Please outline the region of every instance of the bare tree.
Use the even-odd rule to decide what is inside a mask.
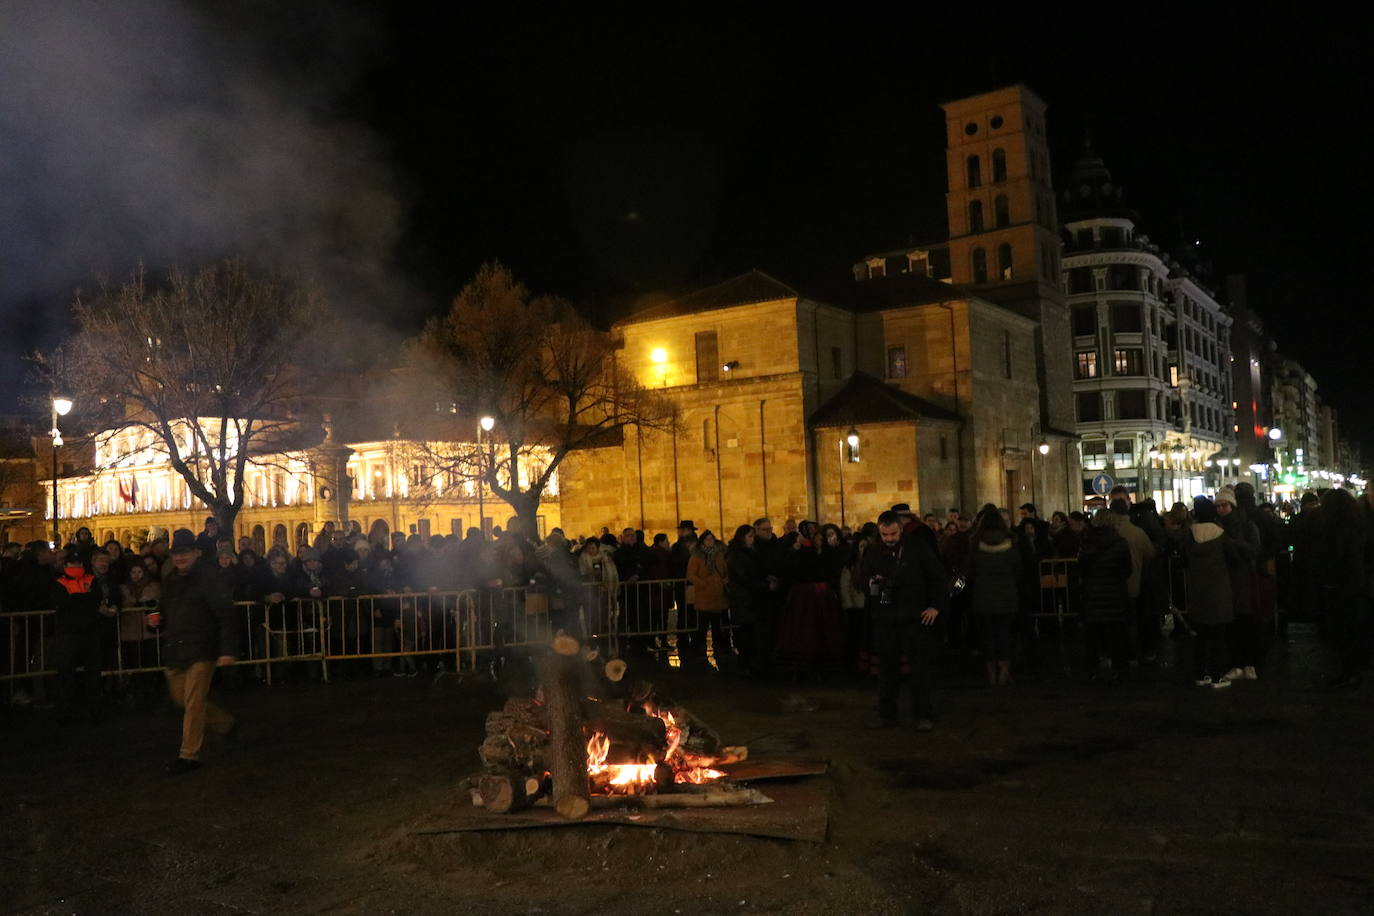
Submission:
[[[141,268],[128,282],[73,304],[78,330],[66,354],[73,371],[63,380],[81,406],[82,424],[107,434],[104,441],[129,441],[164,455],[195,497],[217,518],[223,531],[230,532],[244,501],[246,467],[258,456],[272,455],[293,446],[294,416],[305,390],[304,380],[292,367],[322,324],[323,305],[312,289],[275,272],[257,271],[240,260],[225,260],[190,274],[174,269],[163,284],[150,285]],[[127,430],[134,435],[112,438],[108,434]]]
[[[428,469],[458,479],[481,478],[494,494],[514,510],[527,534],[535,536],[538,507],[557,470],[571,452],[609,442],[627,427],[665,428],[674,418],[671,402],[644,388],[619,365],[612,340],[586,322],[564,299],[533,295],[500,263],[487,263],[459,294],[446,315],[431,320],[409,348],[414,360],[413,379],[422,391],[412,401],[434,408],[412,422],[408,437]],[[478,449],[475,444],[476,422],[486,414],[496,421]]]

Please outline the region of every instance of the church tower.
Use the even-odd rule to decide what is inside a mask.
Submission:
[[[948,218],[951,280],[974,290],[980,297],[1002,305],[1039,322],[1037,365],[1041,391],[1041,424],[1043,431],[1071,433],[1074,425],[1069,316],[1059,277],[1060,246],[1045,122],[1046,104],[1022,84],[943,104],[947,131]]]

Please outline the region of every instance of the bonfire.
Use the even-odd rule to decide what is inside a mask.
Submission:
[[[582,819],[593,806],[635,804],[647,807],[696,807],[766,803],[766,796],[731,783],[722,767],[747,759],[747,748],[723,745],[716,733],[687,710],[660,696],[651,682],[626,680],[627,666],[621,659],[600,663],[595,650],[585,649],[571,637],[559,636],[541,666],[542,685],[533,697],[508,699],[502,709],[489,714],[480,754],[484,770],[473,791],[473,803],[500,814],[539,805],[552,805],[564,818]]]

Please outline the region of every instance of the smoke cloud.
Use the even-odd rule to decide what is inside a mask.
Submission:
[[[411,310],[411,291],[391,263],[405,210],[381,140],[364,126],[333,115],[370,52],[367,23],[339,5],[295,3],[260,7],[199,7],[171,0],[107,3],[38,1],[0,5],[0,311],[7,325],[4,382],[13,382],[15,354],[60,334],[73,292],[100,277],[123,279],[141,260],[152,270],[241,255],[301,271],[318,281],[335,305],[363,320],[384,325],[390,309]]]

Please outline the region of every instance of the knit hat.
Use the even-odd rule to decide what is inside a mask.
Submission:
[[[1204,496],[1198,496],[1194,498],[1193,512],[1195,521],[1199,523],[1215,522],[1217,518],[1217,511],[1214,503]]]
[[[1233,508],[1237,506],[1237,502],[1235,490],[1230,486],[1220,488],[1215,497],[1215,502],[1218,503],[1224,502],[1230,504]]]

